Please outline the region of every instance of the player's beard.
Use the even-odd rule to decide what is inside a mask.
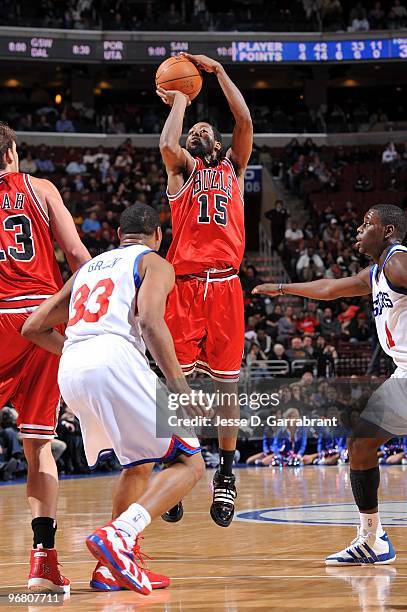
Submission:
[[[187,151],[194,157],[198,157],[204,160],[206,160],[209,156],[210,158],[211,153],[208,151],[206,149],[201,141],[198,142],[188,146]]]

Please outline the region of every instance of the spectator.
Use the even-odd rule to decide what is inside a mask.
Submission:
[[[303,347],[302,339],[298,336],[291,339],[291,348],[286,351],[287,356],[290,361],[307,359],[307,354]]]
[[[338,320],[333,318],[332,308],[326,307],[323,312],[323,315],[320,321],[320,326],[321,334],[326,337],[332,337],[339,336],[341,332],[341,326]]]
[[[75,473],[88,473],[89,471],[86,465],[86,460],[84,452],[83,443],[78,419],[64,406],[61,410],[61,414],[57,428],[58,437],[66,444],[66,449],[61,458],[62,466],[63,471],[68,474]]]
[[[289,217],[290,216],[282,200],[276,200],[274,207],[265,213],[265,217],[270,221],[270,225],[272,241],[272,249],[277,252],[284,238],[286,228],[286,224]]]
[[[69,175],[73,175],[85,173],[87,169],[85,164],[79,162],[78,159],[72,159],[68,164],[65,169],[65,170]]]
[[[317,319],[312,312],[308,308],[308,310],[301,314],[297,323],[297,328],[298,332],[307,335],[312,336],[314,335],[319,324]]]
[[[101,227],[101,224],[96,213],[97,212],[91,212],[89,216],[85,219],[83,224],[82,225],[82,230],[85,234],[88,233],[96,232],[100,231]]]
[[[289,424],[287,428],[283,427],[278,430],[273,440],[272,451],[276,459],[274,465],[284,465],[293,466],[301,464],[303,455],[304,455],[307,443],[307,431],[305,427],[299,427],[297,423],[300,417],[300,412],[295,408],[290,408],[283,413],[283,418],[287,420]]]
[[[38,121],[35,127],[36,131],[47,132],[51,132],[53,131],[53,127],[48,118],[46,114],[41,114],[38,119]]]
[[[21,160],[19,164],[19,168],[20,172],[27,173],[33,175],[37,173],[38,169],[36,161],[34,160],[30,151],[28,151],[26,157]]]
[[[258,276],[256,268],[252,265],[248,265],[241,275],[241,281],[243,290],[245,294],[249,297],[251,296],[252,289],[262,282]]]
[[[391,143],[386,144],[385,148],[382,154],[382,163],[388,164],[394,162],[398,159],[398,155],[397,151],[393,142],[389,142]]]
[[[56,125],[56,131],[60,133],[70,133],[75,132],[75,129],[73,124],[71,120],[69,119],[68,118],[66,113],[62,112],[59,119],[57,120]]]
[[[398,22],[398,26],[404,26],[406,22],[407,14],[407,10],[405,6],[401,4],[401,0],[394,0],[394,3],[390,10],[390,11],[394,17],[395,21]]]
[[[42,173],[51,173],[55,172],[55,167],[51,159],[47,154],[47,150],[45,146],[40,148],[39,154],[35,161],[38,171]]]
[[[352,21],[351,26],[347,30],[351,32],[356,32],[367,31],[371,28],[368,20],[366,16],[366,13],[364,9],[358,11]]]
[[[365,313],[359,312],[356,317],[352,318],[347,329],[351,342],[358,342],[367,341],[370,336],[370,331],[366,321]]]
[[[303,348],[306,353],[306,358],[309,359],[313,359],[314,353],[313,343],[313,339],[311,335],[307,335],[303,337]]]
[[[291,306],[286,306],[283,316],[279,318],[277,326],[278,328],[278,341],[284,344],[285,340],[286,340],[295,334],[296,329],[296,325],[293,316],[293,310]]]
[[[272,344],[270,336],[267,335],[265,329],[261,328],[259,328],[256,332],[256,341],[265,357],[269,360],[269,355],[271,351]]]
[[[375,30],[384,29],[385,25],[385,13],[382,8],[381,2],[375,2],[373,7],[369,13],[369,21],[372,29]]]
[[[338,355],[334,346],[328,343],[323,336],[318,336],[316,342],[316,346],[313,353],[313,359],[317,359],[317,376],[325,378],[331,376],[334,371],[335,361]]]
[[[286,351],[283,345],[279,343],[275,343],[273,347],[269,354],[269,359],[277,361],[289,361],[289,359],[286,353]]]
[[[320,256],[316,253],[315,253],[314,249],[309,247],[303,251],[298,260],[296,265],[296,269],[298,276],[300,280],[311,280],[306,274],[306,269],[310,267],[311,263],[314,266],[317,278],[323,276],[324,270],[324,265],[322,260]]]
[[[286,230],[285,234],[285,238],[289,243],[289,245],[293,245],[298,246],[298,243],[302,240],[304,236],[302,230],[298,227],[298,223],[294,221],[291,223],[291,227]]]
[[[16,422],[17,418],[17,413],[13,408],[5,406],[0,412],[0,480],[9,481],[16,476],[18,472],[22,472],[26,470],[26,464],[23,458],[23,451],[22,446],[19,440]]]

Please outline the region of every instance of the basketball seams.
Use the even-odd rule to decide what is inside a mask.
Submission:
[[[165,83],[172,81],[174,81],[181,80],[189,78],[197,78],[201,79],[200,75],[196,75],[183,75],[180,77],[172,77],[165,81],[160,81],[160,86]]]

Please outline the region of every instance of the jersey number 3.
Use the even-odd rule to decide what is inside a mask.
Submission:
[[[24,214],[8,216],[3,222],[4,230],[8,232],[14,232],[14,236],[15,246],[8,246],[8,256],[17,261],[23,261],[28,262],[33,259],[35,252],[32,234],[32,229],[31,220]],[[4,250],[0,249],[0,261],[6,260],[6,254]]]
[[[76,325],[81,319],[88,323],[96,322],[107,312],[110,298],[114,288],[114,282],[109,278],[99,281],[92,290],[85,284],[78,288],[72,299],[72,306],[75,312],[74,316],[69,321],[68,326]]]
[[[227,205],[229,200],[226,196],[219,194],[214,194],[214,206],[215,212],[213,216],[214,222],[219,225],[226,226],[228,221],[227,216]],[[198,223],[204,224],[208,224],[211,222],[211,218],[209,214],[209,199],[207,194],[202,194],[198,197],[198,201],[200,206],[200,210],[198,218]]]

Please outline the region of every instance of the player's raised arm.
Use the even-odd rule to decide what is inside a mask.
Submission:
[[[174,285],[175,277],[173,266],[155,253],[147,253],[141,260],[139,267],[139,275],[143,280],[137,298],[137,307],[143,338],[149,350],[166,378],[169,389],[177,393],[188,393],[190,390],[176,356],[172,337],[164,319],[167,297]]]
[[[36,192],[39,196],[42,202],[46,204],[50,221],[50,225],[52,233],[65,255],[72,272],[75,272],[80,266],[91,258],[88,251],[81,241],[71,215],[66,208],[56,187],[48,180],[31,177],[30,179]]]
[[[39,307],[35,310],[25,322],[21,331],[21,335],[30,341],[44,349],[61,356],[65,338],[63,335],[53,328],[68,321],[69,317],[69,304],[73,285],[75,278],[74,274],[61,289],[51,297],[41,303]]]
[[[370,268],[366,268],[354,276],[338,279],[323,279],[310,282],[283,284],[265,284],[259,285],[253,289],[252,294],[266,294],[272,296],[277,296],[281,294],[293,295],[312,299],[328,301],[343,297],[353,297],[367,295],[371,293],[370,278]]]
[[[158,87],[157,94],[163,101],[163,102],[171,107],[170,113],[164,125],[160,138],[160,150],[168,175],[168,188],[170,193],[176,193],[182,186],[184,182],[184,175],[189,174],[193,171],[194,161],[192,157],[179,143],[182,133],[185,110],[190,103],[188,96],[179,91],[171,91]]]
[[[227,74],[223,66],[217,61],[202,55],[193,55],[186,53],[181,54],[194,63],[205,72],[213,72],[216,76],[228,103],[235,120],[235,126],[233,132],[232,143],[227,155],[231,160],[236,168],[238,178],[242,180],[241,189],[243,186],[244,173],[252,151],[253,141],[253,128],[252,121],[249,109],[240,91]]]

